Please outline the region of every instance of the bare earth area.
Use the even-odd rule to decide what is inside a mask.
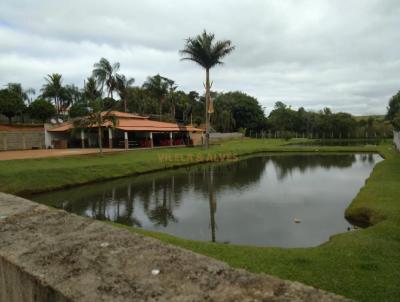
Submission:
[[[295,282],[284,281],[274,277],[262,274],[255,274],[232,268],[221,262],[161,242],[157,240],[116,228],[110,225],[46,207],[12,195],[0,193],[0,301],[201,301],[348,301],[347,299]],[[34,300],[30,295],[35,292],[35,287],[41,287],[52,292],[35,293],[37,299],[41,294],[53,300],[40,299]]]
[[[97,153],[100,151],[96,148],[88,148],[86,149],[52,149],[30,150],[6,151],[0,151],[0,160],[7,160],[24,159],[35,158],[56,157],[70,156],[77,155],[81,155]],[[125,151],[125,149],[109,149],[105,148],[102,152],[116,152]]]

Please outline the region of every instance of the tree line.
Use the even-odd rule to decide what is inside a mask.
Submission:
[[[266,122],[266,129],[276,135],[286,137],[302,137],[324,139],[333,138],[337,139],[360,138],[388,137],[392,136],[392,126],[390,122],[383,117],[377,116],[356,117],[348,113],[343,112],[333,113],[330,108],[324,108],[318,111],[308,111],[302,107],[296,110],[293,109],[282,102],[276,102],[274,108],[269,115]]]
[[[141,86],[133,86],[134,80],[117,73],[118,63],[111,64],[104,58],[95,64],[94,74],[99,74],[100,80],[94,76],[88,77],[83,88],[72,85],[64,85],[62,74],[52,74],[47,76],[37,99],[33,101],[30,97],[33,93],[32,89],[23,89],[19,83],[9,83],[5,89],[0,90],[0,112],[9,118],[11,123],[13,117],[29,115],[34,120],[44,122],[53,117],[59,117],[63,119],[80,117],[88,115],[91,108],[90,101],[95,99],[102,98],[104,108],[136,113],[142,115],[148,115],[152,118],[167,121],[200,126],[205,124],[205,94],[201,95],[195,91],[186,92],[178,89],[178,85],[173,80],[157,74],[148,78]],[[400,93],[393,97],[389,103],[388,112],[386,119],[374,117],[358,118],[348,113],[333,113],[328,107],[318,111],[308,111],[302,107],[296,110],[280,101],[276,103],[267,117],[264,110],[256,98],[239,91],[231,92],[216,92],[210,91],[210,95],[213,100],[214,112],[211,116],[210,123],[213,130],[220,132],[233,132],[240,131],[252,136],[259,135],[274,137],[344,138],[386,137],[391,135],[392,127],[390,122],[399,121],[400,111]]]
[[[400,129],[400,98],[399,93],[390,99],[386,118],[367,117],[360,118],[344,112],[334,113],[328,108],[324,108],[319,111],[308,111],[302,107],[296,110],[280,101],[276,102],[268,116],[256,98],[239,91],[229,92],[216,92],[211,90],[210,69],[222,63],[221,59],[235,50],[230,40],[214,41],[214,34],[204,31],[201,35],[186,40],[184,47],[180,52],[182,59],[192,61],[204,68],[206,74],[204,95],[194,91],[187,92],[180,90],[178,84],[173,80],[158,74],[148,77],[142,85],[135,85],[135,79],[120,73],[120,64],[103,58],[94,64],[91,74],[85,81],[81,88],[73,84],[64,84],[63,75],[56,73],[47,75],[37,98],[32,100],[35,90],[25,89],[18,83],[10,83],[0,90],[0,113],[7,117],[10,124],[17,116],[22,123],[25,116],[44,123],[53,117],[64,120],[87,116],[95,110],[116,110],[146,115],[153,119],[201,126],[221,132],[229,132],[240,131],[250,136],[289,137],[297,136],[315,138],[387,137],[392,133],[392,124],[396,129]]]

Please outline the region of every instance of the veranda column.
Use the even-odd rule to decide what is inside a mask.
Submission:
[[[153,134],[154,133],[150,132],[150,145],[152,149],[154,147],[153,138]]]
[[[81,129],[81,142],[82,148],[85,148],[85,136],[84,131],[85,130]]]
[[[112,129],[110,128],[108,128],[109,140],[109,148],[112,148],[113,144],[112,137]]]
[[[170,146],[173,146],[173,134],[174,133],[170,132]]]
[[[124,143],[125,149],[128,149],[129,148],[128,139],[128,132],[125,131],[124,134]]]

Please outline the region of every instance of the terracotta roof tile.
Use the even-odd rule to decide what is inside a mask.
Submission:
[[[139,116],[134,114],[115,111],[111,111],[109,114],[117,117],[117,122],[115,128],[120,130],[127,131],[152,131],[156,132],[171,131],[188,131],[192,132],[194,131],[202,132],[205,130],[198,128],[196,128],[190,125],[186,126],[179,125],[175,123],[170,123],[158,121],[151,120],[147,117]],[[67,122],[47,131],[54,132],[60,132],[67,131],[75,127],[72,122]],[[102,124],[105,127],[109,127],[113,125],[108,121]]]

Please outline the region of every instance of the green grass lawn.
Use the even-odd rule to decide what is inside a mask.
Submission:
[[[115,224],[116,226],[157,238],[163,241],[189,249],[224,261],[235,267],[245,268],[253,272],[263,272],[286,279],[294,280],[343,295],[359,301],[398,301],[400,296],[400,157],[389,144],[376,147],[293,147],[283,146],[288,142],[281,140],[243,140],[223,143],[206,151],[200,148],[168,149],[148,150],[111,154],[101,157],[92,155],[75,157],[6,161],[0,162],[0,191],[19,194],[54,189],[81,183],[100,180],[186,164],[189,162],[173,158],[177,154],[184,156],[192,156],[198,161],[216,160],[212,155],[234,153],[240,156],[257,152],[352,152],[378,152],[384,156],[385,160],[377,164],[367,182],[346,211],[346,216],[363,223],[372,224],[369,228],[336,235],[329,241],[320,246],[312,248],[274,248],[245,246],[187,240],[160,233],[147,231]],[[160,156],[171,156],[173,160],[166,162],[159,161]]]
[[[376,151],[376,147],[324,147],[284,146],[288,141],[276,139],[264,140],[248,139],[250,140],[235,140],[212,146],[208,151],[201,147],[189,148],[177,148],[138,150],[126,152],[107,153],[102,157],[98,155],[86,155],[55,158],[28,159],[22,160],[0,161],[0,191],[22,195],[49,190],[59,189],[64,187],[109,179],[180,166],[200,162],[218,160],[218,155],[228,155],[233,153],[239,156],[260,152],[309,151],[327,151],[331,152],[352,151]],[[293,139],[289,143],[303,141]],[[191,156],[192,160],[186,160]],[[184,160],[180,159],[181,155]]]

